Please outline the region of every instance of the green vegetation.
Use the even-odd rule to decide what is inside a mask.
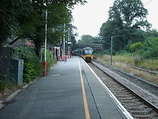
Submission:
[[[82,35],[81,39],[77,42],[82,43],[92,43],[93,41],[93,37],[90,35]]]
[[[99,55],[106,60],[110,60],[111,46],[111,40],[113,35],[113,42],[112,46],[113,50],[112,51],[113,57],[113,61],[126,63],[130,65],[133,65],[152,70],[158,70],[158,31],[153,29],[154,30],[150,30],[151,26],[151,24],[147,21],[146,17],[148,13],[147,9],[145,9],[141,1],[142,0],[115,0],[112,7],[110,7],[109,12],[109,18],[106,22],[102,24],[99,35],[103,43],[104,51],[104,53],[100,54]]]
[[[137,42],[133,44],[132,43],[129,47],[129,49],[131,52],[135,52],[142,49],[143,48],[143,44],[141,42]]]
[[[158,71],[158,59],[148,59],[150,58],[146,59],[141,59],[140,56],[129,53],[125,54],[116,55],[112,56],[113,62],[117,62],[126,64],[132,66],[136,66],[141,67],[146,69]],[[96,54],[95,55],[95,56],[104,60],[104,63],[110,64],[110,62],[111,56],[109,55],[103,54],[105,55],[101,54],[103,55],[99,54],[100,55]]]
[[[43,60],[40,60],[38,56],[36,54],[33,48],[23,47],[17,47],[19,48],[14,48],[14,50],[13,57],[16,58],[23,59],[24,61],[24,65],[23,80],[24,78],[23,82],[26,83],[28,83],[34,80],[43,75],[43,67],[44,53],[44,49],[42,55],[43,59],[42,57]],[[0,92],[4,93],[3,92],[3,91],[17,87],[16,86],[14,82],[13,84],[12,74],[7,74],[3,74],[4,78],[5,76],[6,75],[7,80],[2,80],[2,82],[0,82]],[[47,61],[47,71],[49,71],[50,67],[52,67],[54,65],[55,61],[53,58],[52,52],[48,50],[46,51],[47,55],[46,59]],[[9,78],[11,79],[8,79]]]
[[[1,29],[0,36],[0,46],[6,43],[6,42],[8,38],[13,39],[18,36],[18,37],[23,38],[29,38],[33,40],[35,44],[35,48],[37,56],[41,56],[40,52],[44,38],[44,32],[45,28],[44,26],[46,22],[46,9],[48,14],[47,20],[48,28],[48,42],[55,45],[59,42],[64,35],[66,30],[70,29],[71,35],[73,38],[75,35],[72,29],[74,28],[71,23],[72,19],[72,17],[71,13],[74,5],[79,4],[83,4],[87,2],[84,0],[32,0],[19,0],[21,1],[15,0],[1,0],[0,3],[1,7],[0,16],[0,31]]]
[[[100,29],[100,33],[99,34],[102,39],[105,50],[110,48],[111,38],[112,35],[113,37],[113,54],[117,54],[116,53],[121,51],[122,50],[128,50],[128,48],[131,44],[135,45],[130,47],[132,48],[133,46],[135,49],[130,49],[132,50],[136,50],[136,48],[141,47],[141,44],[145,39],[144,35],[145,31],[143,30],[147,30],[150,29],[150,25],[147,20],[146,17],[148,13],[147,9],[145,9],[141,1],[142,0],[115,0],[112,7],[110,7],[109,12],[109,20],[102,24],[102,25]],[[133,43],[138,43],[136,44]]]
[[[158,59],[158,37],[147,37],[144,43],[144,51],[145,51],[143,55],[143,57],[149,59],[147,58],[154,59]]]
[[[53,55],[51,51],[49,50],[46,51],[46,56],[47,66],[47,70],[48,70],[57,62],[55,61],[57,60],[53,59]],[[44,60],[44,50],[42,50],[42,63]]]
[[[9,75],[10,77],[10,79],[8,80],[1,80],[0,83],[0,93],[6,90],[7,89],[9,89],[15,86],[15,84],[14,84],[12,79],[11,78],[11,74],[7,74],[7,79]]]
[[[146,71],[140,70],[136,68],[131,67],[134,66],[135,66],[143,68],[147,70],[156,71],[158,71],[158,60],[156,59],[145,59],[140,61],[139,63],[135,61],[134,56],[133,58],[133,54],[129,53],[122,55],[117,55],[113,56],[113,62],[112,64],[113,66],[118,68],[126,72],[130,73],[134,75],[142,78],[152,83],[157,84],[158,84],[158,79],[157,74],[153,74]],[[109,55],[101,55],[99,54],[97,58],[97,61],[108,64],[110,64],[111,56]]]
[[[35,45],[35,49],[27,48],[22,47],[14,49],[14,57],[24,59],[24,82],[28,83],[29,82],[33,80],[38,76],[41,75],[43,68],[43,62],[39,60],[42,57],[41,50],[44,40],[45,33],[46,15],[46,9],[48,14],[47,21],[48,27],[47,29],[48,33],[47,35],[48,43],[53,45],[57,45],[59,42],[65,35],[69,28],[69,34],[72,38],[71,39],[74,46],[75,40],[75,33],[73,33],[73,29],[76,28],[71,24],[72,18],[72,17],[71,13],[74,5],[78,4],[82,4],[82,5],[87,2],[84,0],[29,0],[1,0],[0,3],[1,6],[0,11],[0,42],[0,46],[8,45],[8,41],[9,42],[17,37],[22,39],[25,38],[29,38],[34,41]],[[5,74],[1,72],[0,72],[2,76],[6,79],[2,79],[0,83],[0,90],[4,90],[6,88],[10,87],[10,83],[8,78],[11,74]],[[54,63],[54,62],[52,58],[52,54],[48,51],[47,50],[48,68]],[[5,81],[8,80],[7,82]]]
[[[33,48],[21,47],[18,48],[14,48],[14,56],[12,57],[23,59],[24,61],[24,81],[25,83],[29,83],[31,81],[35,80],[37,77],[42,76],[43,70],[44,53],[44,51],[43,49],[42,55],[43,59],[42,57],[42,62],[36,54]],[[46,56],[47,64],[47,72],[51,66],[52,67],[55,62],[55,60],[53,58],[52,52],[48,50],[46,52],[47,56],[46,54],[47,58]]]
[[[99,37],[93,37],[89,35],[83,35],[79,43],[102,43],[104,49],[104,53],[102,54],[106,54],[110,55],[111,51],[111,41],[113,38],[112,49],[112,54],[115,55],[121,54],[122,55],[129,53],[130,53],[134,63],[138,65],[139,64],[140,65],[147,60],[152,59],[158,59],[158,31],[154,29],[151,30],[151,24],[147,22],[147,17],[146,17],[148,13],[147,9],[145,9],[143,3],[139,0],[115,0],[112,7],[109,8],[109,17],[107,21],[103,23],[100,29]]]
[[[30,83],[28,82],[32,81],[39,76],[42,75],[42,63],[38,57],[37,56],[33,48],[21,47],[17,48],[14,48],[14,53],[13,57],[15,58],[19,58],[24,60],[24,74],[23,79],[24,77],[24,83]]]

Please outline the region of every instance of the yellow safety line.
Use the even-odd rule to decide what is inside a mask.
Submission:
[[[79,69],[81,82],[82,92],[83,98],[83,102],[85,114],[85,119],[91,119],[89,110],[87,98],[85,89],[82,75],[81,70],[81,64],[78,58],[79,64]]]

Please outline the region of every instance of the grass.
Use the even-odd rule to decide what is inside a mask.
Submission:
[[[16,86],[14,86],[16,85],[10,82],[4,81],[2,82],[0,82],[0,100],[4,98],[10,94],[11,94],[13,90],[14,91],[19,88]]]
[[[144,60],[138,59],[140,60],[139,63],[136,63],[135,59],[133,58],[135,57],[129,54],[124,54],[126,55],[117,55],[112,57],[113,62],[120,62],[125,63],[132,66],[136,66],[144,68],[150,70],[158,71],[158,59],[148,59]],[[109,61],[110,63],[111,57],[110,55],[104,55],[99,57],[102,58],[106,61]]]
[[[158,74],[152,74],[148,72],[136,69],[134,69],[130,66],[135,66],[140,67],[151,70],[158,71],[158,60],[151,60],[153,59],[144,60],[140,61],[142,62],[136,63],[135,62],[132,55],[128,54],[124,54],[126,55],[120,55],[114,56],[112,57],[113,61],[112,65],[115,67],[116,67],[123,70],[124,71],[130,73],[134,75],[142,78],[150,82],[158,85]],[[111,56],[109,55],[102,55],[104,56],[97,57],[97,60],[103,63],[105,63],[110,64]]]
[[[156,60],[150,59],[148,59],[139,64],[140,67],[145,68],[151,70],[153,70],[158,71],[158,60],[154,59]]]

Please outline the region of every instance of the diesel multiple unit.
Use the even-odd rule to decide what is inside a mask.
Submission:
[[[91,60],[92,60],[94,56],[93,53],[93,49],[90,47],[84,47],[86,48],[76,50],[75,49],[74,54],[80,56],[87,62],[91,62]]]

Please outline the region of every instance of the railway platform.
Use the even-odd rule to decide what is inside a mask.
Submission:
[[[4,107],[0,112],[0,119],[134,119],[124,108],[97,76],[84,60],[79,57],[73,57],[64,61],[59,61],[50,71],[47,76],[43,77],[27,88],[27,89],[23,91],[16,97],[14,102]]]

